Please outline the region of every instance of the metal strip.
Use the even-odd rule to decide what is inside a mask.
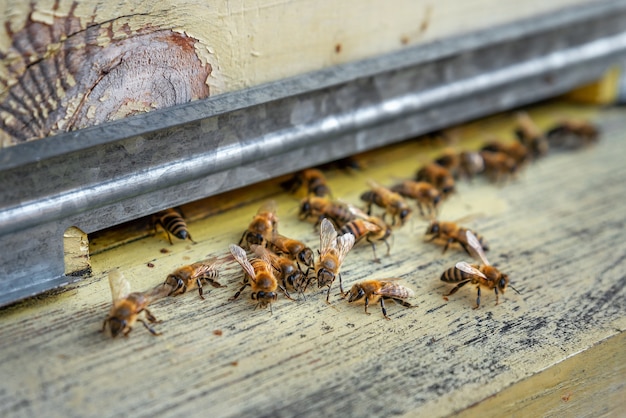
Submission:
[[[612,64],[623,59],[626,47],[626,1],[608,1],[563,11],[347,65],[124,120],[0,150],[0,241],[4,249],[0,265],[0,305],[68,282],[63,273],[62,232],[71,225],[91,232],[154,212],[282,174],[350,155],[466,120],[552,96],[600,76]]]

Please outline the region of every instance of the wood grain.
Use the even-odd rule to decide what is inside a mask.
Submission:
[[[170,0],[113,2],[100,0],[35,0],[30,2],[1,2],[0,10],[0,146],[7,146],[205,97],[224,92],[232,91],[394,51],[404,48],[553,11],[566,6],[586,3],[590,0],[528,0],[512,5],[492,0],[470,0],[461,4],[453,0],[388,0],[382,8],[379,0],[313,1]]]
[[[164,416],[199,415],[234,416],[413,415],[444,416],[461,411],[626,330],[626,278],[623,267],[626,256],[624,203],[626,172],[622,159],[626,142],[623,109],[597,110],[553,104],[530,109],[542,128],[565,114],[597,118],[604,132],[600,144],[570,153],[555,153],[529,167],[517,180],[499,187],[480,180],[459,184],[459,192],[442,205],[441,219],[455,219],[472,215],[467,225],[483,234],[491,244],[490,261],[509,274],[520,295],[508,292],[497,307],[493,294],[484,293],[481,309],[473,311],[476,290],[466,287],[445,302],[441,296],[451,288],[438,279],[443,270],[468,257],[456,249],[442,255],[440,247],[423,242],[426,221],[415,218],[394,233],[391,254],[376,265],[369,245],[359,245],[347,256],[342,273],[346,287],[360,279],[398,276],[417,293],[411,309],[388,303],[389,322],[376,306],[365,316],[362,306],[350,306],[332,291],[330,306],[324,302],[324,289],[307,292],[306,300],[292,302],[280,297],[271,314],[266,310],[255,310],[248,291],[236,302],[229,302],[243,277],[240,267],[226,255],[228,244],[236,242],[263,199],[188,224],[197,245],[177,241],[172,247],[165,236],[148,236],[92,256],[93,277],[76,284],[64,293],[31,300],[0,310],[0,414],[7,416]],[[138,325],[127,339],[111,340],[98,332],[111,304],[106,272],[119,267],[137,291],[159,285],[176,267],[209,257],[222,260],[220,282],[229,287],[211,290],[203,302],[195,291],[156,302],[150,309],[161,322],[154,327],[164,335],[155,338]],[[371,177],[383,185],[413,174],[421,164],[441,152],[442,147],[409,141],[365,156],[366,169],[356,172],[327,171],[334,195],[355,203]],[[501,115],[449,130],[459,147],[475,147],[492,134],[511,140],[511,115]],[[298,198],[281,192],[272,196],[277,201],[281,232],[319,246],[312,225],[297,221]],[[606,402],[625,390],[622,386],[605,387]],[[624,362],[624,350],[614,352]]]

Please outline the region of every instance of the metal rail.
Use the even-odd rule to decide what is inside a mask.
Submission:
[[[76,280],[64,275],[63,232],[72,225],[88,233],[184,203],[381,146],[467,120],[553,96],[601,76],[613,64],[624,61],[626,53],[626,0],[597,2],[413,48],[272,83],[0,150],[0,306]]]

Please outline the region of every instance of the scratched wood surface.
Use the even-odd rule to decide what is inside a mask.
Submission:
[[[466,409],[507,389],[512,391],[527,379],[581,353],[593,354],[599,343],[626,330],[625,220],[626,186],[624,109],[600,110],[550,103],[531,108],[531,114],[543,128],[565,114],[596,119],[604,131],[600,143],[587,149],[553,154],[527,168],[515,181],[498,186],[479,180],[459,183],[459,192],[443,204],[440,218],[453,220],[468,216],[467,225],[481,232],[491,244],[489,260],[508,273],[521,296],[509,291],[496,307],[492,293],[484,292],[482,308],[472,311],[476,291],[468,285],[445,302],[441,296],[451,288],[438,279],[442,271],[468,256],[452,248],[443,256],[441,248],[423,241],[427,222],[416,217],[393,233],[391,255],[373,264],[370,246],[358,245],[347,257],[343,269],[344,287],[364,278],[399,277],[416,292],[411,310],[389,302],[390,321],[385,320],[376,305],[367,316],[361,306],[351,306],[333,289],[330,306],[324,302],[324,290],[308,291],[306,300],[290,301],[280,298],[271,312],[255,309],[247,290],[239,301],[229,302],[243,277],[240,268],[226,256],[228,244],[235,243],[263,200],[232,206],[228,211],[189,223],[196,245],[178,241],[171,247],[164,235],[139,234],[122,245],[104,248],[92,257],[93,276],[58,294],[43,296],[0,310],[0,415],[7,416],[238,416],[382,416],[395,415],[444,416]],[[131,282],[133,290],[146,290],[158,284],[176,267],[209,257],[218,257],[224,288],[211,290],[204,302],[193,292],[155,302],[150,310],[161,322],[154,327],[164,335],[155,338],[138,324],[128,338],[113,340],[98,332],[111,304],[107,273],[118,267]],[[441,151],[441,147],[412,141],[362,156],[365,168],[357,172],[328,171],[327,178],[335,196],[356,203],[370,178],[386,185],[413,175],[419,166]],[[312,225],[297,221],[298,198],[281,191],[276,181],[260,186],[277,202],[280,231],[319,247]],[[484,119],[448,131],[459,147],[474,148],[491,135],[511,139],[511,114]],[[610,400],[624,398],[624,385],[605,387],[608,414],[620,407]],[[611,351],[622,364],[626,358],[622,337]],[[566,404],[582,407],[585,400],[574,396]]]

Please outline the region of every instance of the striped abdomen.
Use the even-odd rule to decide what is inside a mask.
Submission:
[[[188,239],[193,242],[190,234],[187,228],[187,224],[178,211],[170,208],[157,214],[157,219],[156,223],[161,225],[168,233],[168,238],[170,233],[182,240]],[[171,243],[171,237],[170,240]]]
[[[460,270],[455,267],[451,267],[443,272],[440,279],[445,282],[450,283],[455,283],[469,280],[473,280],[475,276],[471,274],[464,272]],[[472,265],[473,267],[478,269],[479,266],[475,265]]]

